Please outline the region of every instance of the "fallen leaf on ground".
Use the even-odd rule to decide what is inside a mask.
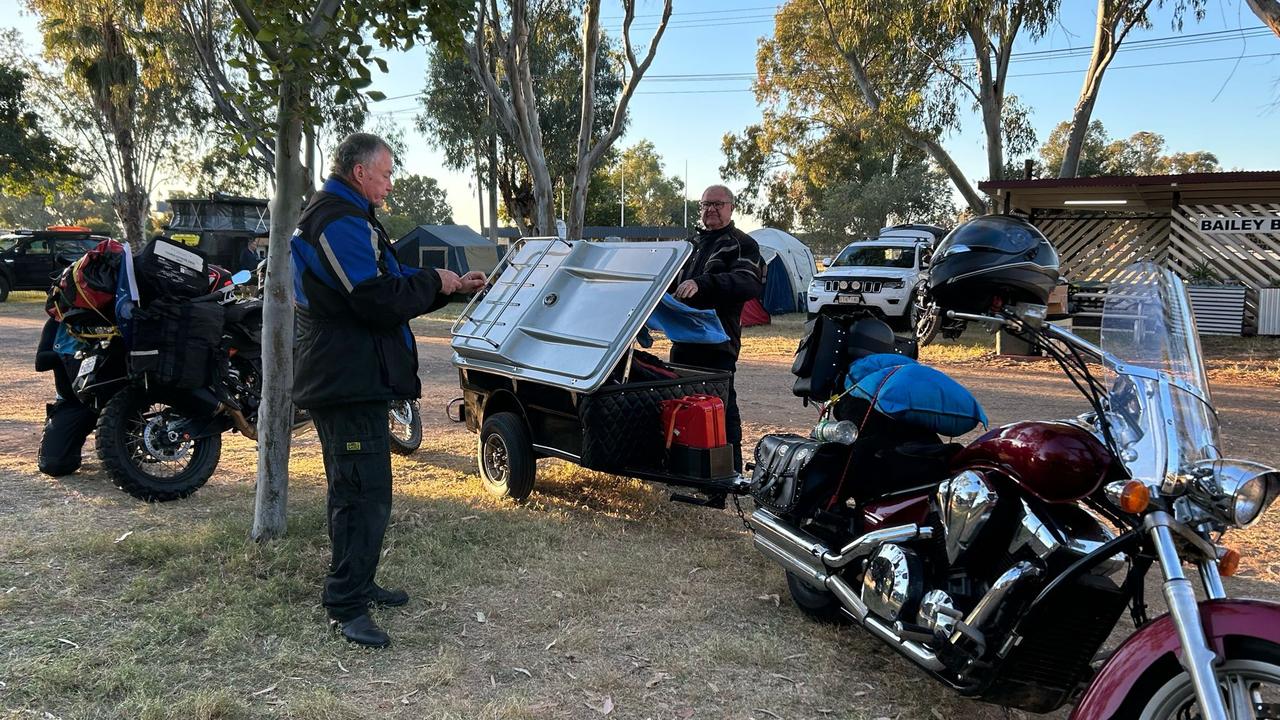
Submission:
[[[587,707],[603,715],[609,715],[614,709],[614,703],[611,697],[606,695],[602,698],[598,704],[590,702],[586,703]]]
[[[666,680],[672,679],[672,675],[666,672],[656,672],[646,684],[646,687],[651,688]]]
[[[532,674],[528,669],[520,667],[513,667],[512,669],[516,672],[524,675],[532,679]]]

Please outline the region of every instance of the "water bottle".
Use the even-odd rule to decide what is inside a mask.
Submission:
[[[831,442],[845,444],[852,444],[857,436],[856,426],[852,421],[844,420],[840,421],[828,420],[822,420],[814,427],[813,434],[814,439],[824,442]]]

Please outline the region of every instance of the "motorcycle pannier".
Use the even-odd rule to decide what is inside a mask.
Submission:
[[[157,298],[192,298],[208,293],[210,282],[206,257],[200,250],[176,242],[162,236],[155,236],[136,256],[134,263],[139,288],[144,302]]]
[[[209,385],[212,362],[221,341],[224,321],[224,308],[215,301],[199,302],[158,299],[135,311],[129,362],[131,375],[148,374],[150,382],[178,389],[194,389]]]
[[[850,450],[849,446],[836,443],[826,443],[792,434],[763,436],[755,449],[755,465],[752,476],[751,492],[757,504],[777,513],[790,513],[803,503],[807,505],[823,500],[833,492],[845,467]]]

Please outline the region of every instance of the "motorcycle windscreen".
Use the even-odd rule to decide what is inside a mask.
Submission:
[[[1183,282],[1170,271],[1149,263],[1133,264],[1108,286],[1102,319],[1101,346],[1115,361],[1107,365],[1108,417],[1121,459],[1133,477],[1160,486],[1194,462],[1219,457],[1218,422],[1211,403],[1198,335]]]

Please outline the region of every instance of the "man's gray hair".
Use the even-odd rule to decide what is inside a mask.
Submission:
[[[360,164],[367,165],[371,163],[375,155],[381,150],[392,151],[388,143],[378,136],[370,133],[357,132],[348,135],[339,144],[333,153],[331,169],[333,173],[345,178],[351,177],[355,166]]]
[[[736,205],[736,199],[733,191],[724,185],[717,184],[709,186],[705,189],[703,195],[712,190],[720,190],[727,196],[731,205]]]

